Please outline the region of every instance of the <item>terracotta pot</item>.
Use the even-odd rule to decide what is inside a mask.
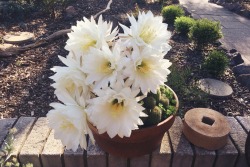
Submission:
[[[150,127],[133,130],[130,137],[128,137],[120,138],[118,135],[113,138],[110,138],[107,133],[99,134],[97,128],[94,126],[89,122],[88,121],[88,125],[92,132],[96,142],[98,145],[100,147],[105,151],[116,156],[127,157],[127,158],[139,156],[147,154],[151,152],[160,146],[164,134],[173,124],[175,119],[175,115],[172,115],[166,119],[158,124]],[[176,101],[177,101],[176,105],[177,111],[179,106],[179,102],[177,97],[174,91],[170,88],[169,88],[174,94]]]

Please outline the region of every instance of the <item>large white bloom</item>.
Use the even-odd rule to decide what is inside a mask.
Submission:
[[[130,28],[120,24],[123,29],[124,33],[123,34],[119,34],[120,38],[124,40],[125,44],[125,45],[130,46],[145,46],[150,47],[155,50],[159,50],[165,53],[169,51],[171,47],[168,43],[168,41],[171,37],[171,33],[167,30],[167,24],[166,24],[162,22],[163,20],[162,16],[154,16],[152,12],[148,11],[147,13],[141,12],[140,11],[138,17],[138,21],[133,17],[135,16],[128,16],[131,24]]]
[[[91,133],[87,126],[86,119],[86,114],[84,111],[84,107],[76,105],[65,105],[58,103],[53,103],[49,104],[55,109],[50,110],[48,114],[47,113],[47,117],[49,121],[49,126],[55,130],[55,135],[53,136],[57,139],[60,139],[67,149],[71,149],[74,151],[76,151],[79,145],[79,143],[82,148],[86,149],[87,145],[85,134],[90,133]]]
[[[65,49],[71,52],[73,52],[77,55],[81,55],[87,53],[91,47],[100,48],[115,39],[116,36],[118,32],[117,28],[115,28],[112,32],[112,23],[108,23],[104,21],[103,22],[102,16],[100,16],[97,24],[92,16],[90,21],[88,19],[84,17],[82,21],[78,21],[76,26],[72,26],[72,32],[68,33],[69,38],[67,42],[66,43]]]
[[[75,96],[76,92],[80,93],[84,95],[86,99],[88,99],[90,95],[89,88],[86,84],[85,82],[86,76],[83,71],[80,70],[80,66],[77,65],[75,61],[72,61],[70,57],[66,59],[60,56],[59,55],[60,60],[66,65],[69,67],[65,67],[55,66],[55,67],[51,69],[55,72],[56,72],[53,76],[49,77],[55,81],[56,82],[51,85],[57,90],[55,90],[55,94],[56,94],[59,100],[66,104],[71,103],[73,101],[69,100],[70,98],[65,99],[66,95],[67,94],[73,98],[74,99],[75,99],[74,94]]]
[[[168,59],[163,59],[164,54],[157,55],[151,52],[150,49],[144,48],[142,51],[138,49],[134,49],[131,56],[131,63],[127,63],[124,71],[124,75],[128,77],[127,81],[126,82],[131,84],[133,88],[140,88],[143,94],[147,94],[147,92],[152,91],[150,92],[156,93],[159,86],[165,84],[163,83],[167,81],[167,75],[170,74],[170,70],[167,68],[172,65],[171,64]]]
[[[135,97],[139,92],[139,90],[133,91],[128,87],[124,88],[118,88],[112,89],[108,88],[104,90],[99,90],[95,92],[98,97],[90,100],[90,105],[86,110],[89,117],[90,122],[92,122],[94,126],[96,126],[100,134],[106,132],[112,138],[118,135],[122,138],[123,136],[129,137],[131,134],[131,130],[138,129],[138,125],[142,125],[143,123],[139,117],[142,116],[146,116],[142,111],[144,108],[137,102]]]
[[[120,48],[117,44],[113,49],[112,52],[107,46],[103,46],[102,49],[91,48],[89,54],[85,56],[83,68],[83,71],[87,74],[86,81],[87,84],[91,84],[94,83],[95,88],[105,88],[109,86],[109,83],[112,88],[114,84],[118,81],[124,82],[123,81],[124,77],[122,76],[121,71],[124,66],[126,59],[121,57],[121,52]]]

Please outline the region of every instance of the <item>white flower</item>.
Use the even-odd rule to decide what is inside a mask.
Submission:
[[[121,59],[121,51],[118,46],[114,46],[114,47],[112,52],[107,46],[103,46],[102,49],[91,48],[89,54],[85,56],[84,64],[83,67],[83,71],[87,74],[86,81],[87,84],[91,84],[94,83],[95,88],[103,88],[108,87],[109,83],[111,87],[118,81],[124,82],[123,81],[123,76],[121,75],[121,71],[125,63],[125,59]]]
[[[68,97],[65,101],[65,97],[67,97],[66,93],[74,99],[75,99],[74,94],[75,96],[76,92],[80,93],[84,95],[86,99],[88,99],[90,95],[89,88],[86,84],[85,82],[86,76],[83,71],[81,71],[79,66],[76,65],[74,61],[69,61],[71,60],[70,58],[66,59],[62,57],[59,56],[60,60],[69,67],[63,67],[57,66],[52,69],[55,73],[53,76],[49,77],[55,81],[56,82],[51,85],[56,89],[55,92],[56,96],[57,94],[58,99],[66,104],[68,103],[72,103],[72,101]]]
[[[131,83],[134,89],[135,88],[140,88],[143,94],[147,94],[150,91],[154,93],[156,93],[159,86],[165,84],[163,83],[167,81],[167,75],[170,74],[170,70],[167,68],[172,65],[171,64],[168,59],[163,59],[164,54],[158,55],[157,55],[153,53],[148,49],[146,48],[141,51],[138,49],[134,49],[131,56],[131,63],[127,63],[127,64],[124,71],[124,75],[128,77],[127,83]]]
[[[147,13],[141,12],[140,11],[138,17],[138,21],[132,16],[128,16],[131,24],[130,28],[120,24],[120,25],[123,29],[124,33],[123,34],[119,34],[120,38],[124,40],[125,44],[125,45],[130,46],[145,46],[150,47],[155,50],[159,50],[164,52],[165,54],[169,51],[171,47],[168,43],[168,41],[171,37],[171,33],[167,30],[167,24],[166,24],[162,22],[163,18],[160,16],[154,16],[152,12],[148,11]]]
[[[87,145],[85,134],[89,133],[90,131],[87,126],[86,119],[86,114],[84,111],[84,107],[79,106],[75,105],[69,105],[69,106],[58,103],[53,103],[49,104],[55,109],[50,110],[48,114],[47,113],[47,117],[49,121],[49,126],[55,130],[55,135],[53,136],[57,139],[60,139],[67,149],[71,149],[74,151],[76,151],[79,145],[79,143],[82,148],[86,149]]]
[[[139,90],[133,91],[128,87],[124,88],[118,88],[112,89],[108,88],[104,90],[96,90],[95,92],[98,97],[90,100],[90,106],[86,110],[88,115],[89,120],[96,126],[100,134],[106,132],[112,138],[118,135],[122,138],[125,136],[128,137],[131,135],[131,130],[138,129],[138,125],[142,125],[143,123],[139,117],[142,116],[146,116],[142,111],[144,108],[137,102],[135,97],[139,92]]]
[[[77,55],[82,55],[87,53],[91,47],[100,48],[115,39],[116,36],[118,32],[117,28],[115,28],[112,32],[112,24],[106,22],[102,20],[102,15],[98,18],[98,22],[97,24],[92,16],[90,21],[88,19],[84,17],[82,21],[78,21],[76,26],[72,26],[72,32],[68,33],[69,38],[67,42],[66,43],[65,49],[71,52],[73,52]]]

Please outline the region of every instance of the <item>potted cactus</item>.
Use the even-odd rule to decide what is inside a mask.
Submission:
[[[112,24],[103,20],[101,15],[96,23],[92,16],[90,20],[86,18],[82,21],[78,21],[76,26],[72,26],[72,32],[68,33],[69,38],[64,48],[70,52],[66,58],[59,56],[60,60],[66,65],[62,67],[55,67],[52,69],[55,73],[51,78],[56,82],[52,85],[55,89],[55,94],[60,102],[50,104],[53,108],[47,115],[50,127],[55,130],[55,138],[60,139],[67,149],[76,150],[79,145],[86,150],[87,144],[85,135],[89,135],[90,139],[106,151],[112,154],[127,157],[139,156],[150,152],[160,144],[164,133],[168,130],[173,123],[175,113],[178,108],[178,98],[172,89],[165,85],[170,70],[171,62],[163,57],[172,47],[168,44],[171,34],[167,29],[167,24],[162,22],[163,18],[160,16],[154,16],[151,11],[148,12],[139,12],[137,21],[133,16],[128,16],[131,26],[120,25],[124,32],[118,35],[118,27],[112,29]]]

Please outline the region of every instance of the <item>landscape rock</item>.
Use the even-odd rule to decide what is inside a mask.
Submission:
[[[218,97],[227,97],[232,95],[233,91],[232,87],[225,83],[221,81],[209,78],[205,78],[198,81],[198,87],[203,91],[213,96]]]
[[[235,75],[238,76],[242,74],[250,74],[250,64],[249,64],[243,63],[245,64],[236,65],[238,66],[233,67],[233,69],[232,69]]]
[[[69,6],[65,9],[66,13],[66,17],[72,18],[73,17],[77,15],[78,13],[74,7],[73,6]]]
[[[237,79],[241,84],[245,86],[249,89],[250,89],[250,74],[241,74],[243,75],[239,75],[237,78]]]
[[[242,58],[242,57],[240,53],[238,53],[233,57],[232,58],[230,63],[232,66],[236,66],[245,62],[244,61]]]
[[[236,49],[232,49],[228,52],[232,53],[236,53],[238,51]]]

